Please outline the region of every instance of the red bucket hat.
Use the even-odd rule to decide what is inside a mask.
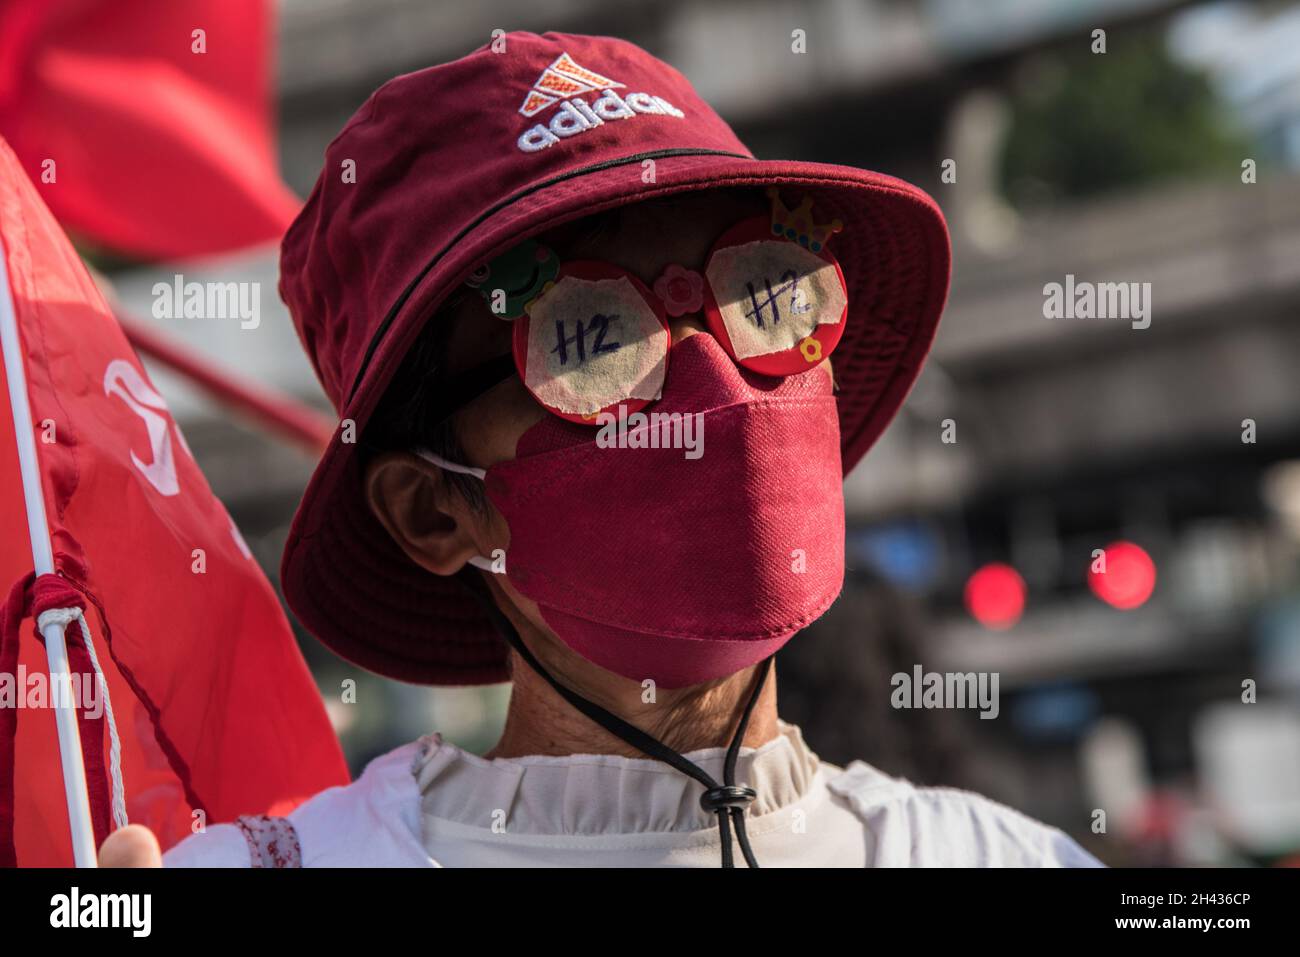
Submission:
[[[834,359],[845,472],[862,457],[900,407],[929,349],[946,298],[950,268],[948,233],[937,204],[915,186],[877,173],[820,163],[757,160],[678,71],[625,40],[580,35],[511,33],[457,61],[395,78],[374,93],[328,147],[321,177],[283,241],[280,290],[322,385],[348,428],[338,430],[310,482],[294,520],[282,562],[282,583],[288,603],[306,627],[342,657],[380,674],[409,682],[455,685],[506,681],[506,648],[472,593],[456,579],[432,575],[409,560],[368,510],[356,440],[411,345],[446,296],[483,263],[523,240],[567,221],[658,195],[736,186],[781,186],[788,200],[813,195],[819,218],[843,220],[833,245],[849,290],[849,319]]]

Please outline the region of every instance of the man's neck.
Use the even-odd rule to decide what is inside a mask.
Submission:
[[[757,678],[757,665],[722,679],[684,689],[650,689],[637,682],[609,673],[544,639],[527,643],[556,680],[679,752],[729,746]],[[512,650],[511,654],[513,689],[503,734],[487,758],[509,758],[530,755],[611,754],[644,758],[644,754],[577,711]],[[742,745],[754,748],[778,736],[774,665],[752,711]]]

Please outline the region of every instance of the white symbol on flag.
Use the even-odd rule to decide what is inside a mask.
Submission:
[[[130,452],[132,462],[158,492],[164,496],[177,496],[179,489],[169,427],[169,418],[165,401],[144,379],[142,375],[127,361],[119,359],[110,362],[105,372],[104,383],[105,395],[117,395],[145,423],[153,461],[145,463],[132,448]]]

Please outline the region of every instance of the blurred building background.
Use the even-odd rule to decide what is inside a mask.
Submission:
[[[529,0],[434,5],[415,0],[283,0],[280,27],[281,149],[286,180],[305,196],[318,174],[324,147],[371,91],[392,75],[457,57],[486,42],[495,28],[618,34],[679,67],[759,156],[831,161],[876,169],[916,182],[939,200],[954,232],[954,288],[930,363],[902,414],[848,481],[850,577],[838,606],[778,656],[782,709],[828,761],[860,759],[923,782],[974,788],[1067,830],[1108,863],[1277,864],[1300,856],[1300,3],[1189,3],[1164,0],[843,0],[724,2]],[[212,407],[179,379],[152,368],[206,474],[274,579],[289,520],[313,462]],[[469,748],[488,748],[499,730],[508,688],[430,691],[361,674],[304,637],[303,644],[354,765],[433,728]],[[186,280],[261,279],[263,320],[256,332],[214,323],[169,327],[229,366],[325,405],[277,297],[275,256],[267,254],[185,268]],[[890,707],[891,674],[925,670],[998,672],[1002,709],[992,722],[971,711],[908,711]],[[1152,324],[1141,330],[1124,321],[1044,319],[1045,283],[1151,282]],[[152,266],[113,276],[125,303],[147,318],[153,283],[172,271]],[[340,681],[358,679],[360,706],[338,704]],[[1089,584],[1097,548],[1115,565]],[[807,53],[791,53],[793,30],[806,31]],[[1243,683],[1254,683],[1258,702],[1243,704]]]

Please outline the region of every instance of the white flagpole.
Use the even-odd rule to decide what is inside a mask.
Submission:
[[[40,575],[54,572],[52,549],[39,470],[33,425],[19,335],[5,257],[0,248],[0,351],[3,357],[15,432],[35,573]],[[52,694],[75,863],[77,867],[97,867],[97,856],[75,706],[70,694]],[[52,692],[59,675],[69,680],[70,671],[63,624],[51,624],[43,628]]]

